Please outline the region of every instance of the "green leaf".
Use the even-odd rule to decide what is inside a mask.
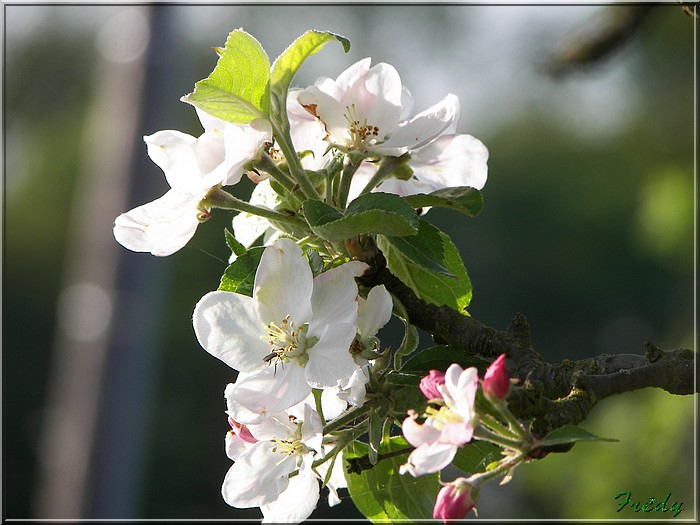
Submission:
[[[271,73],[271,85],[270,90],[272,97],[285,102],[289,87],[296,73],[304,61],[309,57],[318,52],[330,41],[336,40],[342,44],[346,53],[350,47],[350,42],[347,38],[333,33],[311,30],[298,37],[274,62]]]
[[[548,446],[572,443],[580,441],[607,441],[612,442],[620,440],[612,438],[605,438],[597,436],[576,425],[565,425],[552,431],[543,438],[537,442],[537,446]]]
[[[414,378],[415,385],[407,385],[396,389],[392,395],[393,404],[391,408],[395,416],[400,419],[406,416],[406,413],[410,410],[420,413],[425,412],[425,408],[428,404],[428,400],[418,386],[422,375],[403,374],[399,373],[401,377],[393,375],[396,372],[390,372],[391,379],[387,378],[387,382],[392,382],[394,379],[403,380],[408,384],[409,378]]]
[[[483,197],[480,191],[474,188],[465,186],[444,188],[427,194],[417,194],[404,197],[415,208],[430,207],[440,207],[452,209],[468,216],[473,217],[477,215],[481,210],[483,206]]]
[[[255,275],[265,247],[254,247],[247,251],[236,259],[233,263],[228,266],[222,277],[218,290],[233,292],[245,295],[252,297]]]
[[[400,466],[405,463],[409,452],[381,460],[372,468],[365,470],[358,474],[345,474],[349,492],[357,508],[369,519],[374,522],[385,521],[431,519],[434,505],[439,488],[439,474],[431,474],[415,478],[409,474],[400,475],[398,471]],[[367,444],[356,441],[348,446],[344,453],[344,459],[363,456],[369,453]],[[383,443],[379,453],[383,454],[409,447],[408,443],[401,437],[391,437],[388,443]]]
[[[418,371],[426,374],[432,369],[444,371],[452,364],[456,363],[465,369],[473,366],[477,368],[482,375],[491,363],[475,356],[471,356],[460,350],[455,349],[449,346],[434,346],[415,353],[405,361],[401,367],[401,372],[407,372]]]
[[[314,277],[318,275],[323,272],[324,262],[318,251],[311,249],[307,249],[306,254]]]
[[[196,83],[194,91],[181,99],[208,113],[225,121],[242,124],[246,124],[257,118],[268,118],[270,101],[269,94],[270,65],[268,56],[258,41],[252,36],[241,29],[236,29],[229,34],[224,49],[216,49],[220,56],[214,70],[207,78]]]
[[[469,443],[459,448],[452,462],[453,465],[468,474],[472,474],[486,471],[488,466],[493,462],[502,459],[501,448],[496,445],[482,441],[474,440]]]
[[[245,246],[241,244],[229,230],[225,227],[224,232],[226,241],[233,254],[240,256],[244,254],[247,250]]]
[[[454,277],[441,263],[445,257],[444,244],[439,230],[431,224],[423,219],[419,219],[419,227],[417,235],[401,237],[383,236],[378,241],[378,245],[384,253],[382,246],[389,245],[406,259],[426,270]]]
[[[342,241],[360,234],[381,234],[395,236],[415,235],[418,230],[419,222],[414,210],[402,198],[392,194],[378,192],[364,195],[357,198],[349,205],[344,214],[324,202],[317,200],[308,200],[303,203],[304,214],[313,232],[320,237],[332,242]]]
[[[386,373],[384,377],[387,382],[394,385],[413,386],[417,386],[419,384],[423,374],[415,373],[411,374],[399,372],[395,370],[391,370]]]
[[[471,283],[458,250],[446,234],[439,232],[444,248],[444,256],[439,262],[453,277],[432,272],[414,261],[384,237],[378,236],[377,243],[387,261],[387,266],[391,272],[414,291],[417,296],[429,303],[448,306],[458,311],[463,312],[469,304],[472,296],[472,290]],[[435,252],[431,255],[435,257]]]

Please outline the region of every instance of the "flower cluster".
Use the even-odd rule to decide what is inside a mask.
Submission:
[[[486,182],[488,151],[480,141],[470,135],[456,133],[460,110],[459,99],[452,93],[436,104],[412,117],[413,99],[408,89],[402,85],[398,72],[390,64],[380,63],[372,67],[368,57],[351,66],[335,79],[322,78],[309,88],[290,90],[287,99],[287,111],[293,145],[305,170],[316,172],[329,168],[339,151],[357,159],[337,198],[341,207],[365,192],[380,191],[404,196],[453,187],[482,188]],[[196,109],[205,132],[197,138],[178,131],[166,130],[144,137],[150,157],[163,171],[171,189],[162,197],[120,215],[115,221],[114,234],[117,241],[130,250],[167,256],[182,248],[194,235],[198,224],[211,218],[211,210],[218,207],[238,209],[242,212],[234,219],[234,236],[247,247],[266,232],[269,241],[275,239],[275,215],[263,212],[282,204],[285,194],[271,188],[270,177],[280,177],[279,170],[287,160],[275,140],[270,122],[264,119],[256,119],[247,124],[232,124]],[[238,184],[245,172],[257,185],[248,207],[237,207],[221,188]],[[323,198],[331,188],[322,187]]]
[[[475,405],[479,385],[478,372],[475,367],[464,369],[457,363],[450,365],[446,371],[432,370],[421,379],[419,388],[428,400],[427,408],[420,415],[411,409],[402,426],[403,434],[409,443],[415,447],[405,464],[400,467],[400,473],[409,473],[416,477],[440,471],[452,462],[459,449],[474,439],[490,442],[503,448],[502,459],[485,472],[474,474],[467,478],[461,477],[449,483],[444,483],[438,494],[433,511],[433,517],[447,522],[451,519],[463,519],[476,505],[481,485],[486,481],[507,473],[504,482],[508,480],[511,472],[518,464],[526,460],[527,452],[532,449],[533,438],[513,416],[504,401],[510,390],[510,380],[506,367],[506,354],[501,354],[487,369],[481,382],[481,389],[485,402],[491,405],[491,410],[477,412]]]
[[[364,58],[333,79],[323,77],[304,89],[289,85],[299,63],[335,34],[314,32],[305,34],[271,65],[252,37],[238,29],[231,34],[225,49],[217,48],[226,80],[239,73],[240,81],[217,80],[217,69],[183,100],[194,105],[204,131],[197,138],[172,129],[144,137],[149,157],[161,168],[170,188],[163,196],[120,215],[114,222],[114,238],[128,249],[165,257],[183,248],[216,208],[237,211],[226,239],[232,253],[219,288],[204,295],[195,306],[192,319],[195,336],[202,347],[237,373],[224,392],[229,427],[225,439],[225,452],[233,463],[223,481],[222,496],[229,505],[239,508],[259,507],[266,522],[301,522],[316,508],[322,486],[329,489],[329,504],[339,503],[338,490],[351,484],[343,473],[348,445],[361,439],[367,441],[371,466],[380,460],[379,448],[397,439],[398,429],[414,449],[400,473],[416,476],[437,472],[451,463],[460,447],[480,436],[475,400],[479,384],[476,369],[453,365],[444,372],[433,370],[419,384],[429,403],[425,413],[411,410],[401,426],[406,409],[398,407],[401,385],[391,373],[412,350],[413,329],[399,301],[382,285],[369,286],[363,278],[379,255],[379,242],[394,243],[404,267],[419,255],[418,271],[455,276],[445,268],[446,235],[426,228],[421,217],[433,206],[453,207],[473,216],[480,207],[480,190],[486,182],[488,150],[477,138],[457,132],[460,109],[459,99],[451,93],[424,111],[413,113],[413,98],[393,66]],[[473,480],[444,485],[433,514],[444,519],[475,505],[479,481]],[[407,327],[403,344],[395,351],[383,346],[377,334],[389,321],[394,312]],[[486,375],[483,390],[488,399],[505,397],[503,378]],[[229,193],[246,176],[255,186],[248,200]],[[471,289],[461,262],[449,261],[450,268],[465,277],[460,294],[470,297]],[[246,61],[232,63],[228,53],[248,53]]]

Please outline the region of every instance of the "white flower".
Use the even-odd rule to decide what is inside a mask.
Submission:
[[[423,424],[418,424],[416,420],[417,414],[409,413],[402,426],[404,437],[415,448],[408,458],[407,463],[400,467],[400,473],[410,472],[414,477],[429,473],[438,472],[452,461],[459,447],[472,439],[475,417],[474,404],[478,381],[477,369],[473,367],[464,370],[457,364],[452,364],[445,373],[445,384],[437,386],[443,397],[445,405],[437,409],[428,406],[427,413],[428,417]]]
[[[289,239],[281,238],[265,249],[255,276],[253,297],[222,291],[209,292],[198,302],[193,315],[193,326],[199,342],[207,351],[241,373],[235,383],[237,408],[230,415],[236,420],[246,424],[256,423],[270,414],[291,407],[305,398],[313,388],[333,387],[348,379],[358,367],[348,351],[356,334],[357,310],[357,286],[354,279],[366,270],[366,263],[352,261],[313,277],[310,267],[299,246]]]
[[[162,169],[171,188],[164,196],[146,204],[137,207],[117,217],[114,224],[114,236],[119,243],[132,251],[149,252],[158,256],[167,256],[182,248],[193,236],[199,223],[210,218],[210,210],[206,203],[206,198],[221,186],[235,184],[240,181],[244,165],[254,159],[263,143],[271,139],[271,125],[265,120],[253,121],[250,125],[242,126],[224,122],[198,110],[205,131],[198,139],[178,131],[166,130],[144,137],[150,158]]]
[[[451,126],[459,109],[457,97],[449,95],[429,109],[408,120],[404,120],[412,102],[409,93],[402,85],[398,72],[390,64],[380,63],[370,68],[370,59],[366,58],[349,67],[334,80],[327,78],[319,78],[314,85],[307,88],[298,95],[298,100],[308,111],[322,122],[328,135],[326,139],[341,150],[397,156],[428,143]]]
[[[319,487],[311,468],[312,461],[322,458],[322,426],[318,414],[305,404],[303,421],[286,413],[275,414],[260,424],[248,427],[251,433],[258,441],[245,450],[235,461],[225,476],[222,488],[222,495],[227,504],[239,508],[272,506],[270,511],[278,514],[285,511],[274,505],[281,496],[283,502],[289,500],[293,493],[299,509],[292,508],[286,510],[295,522],[301,509],[307,515],[300,517],[299,521],[305,519],[315,507],[318,497]],[[298,475],[290,479],[289,474],[298,469]],[[301,475],[302,482],[292,480]],[[311,485],[308,476],[315,482]]]

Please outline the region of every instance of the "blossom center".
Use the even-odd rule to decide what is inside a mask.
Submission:
[[[378,127],[368,123],[366,118],[361,121],[358,116],[355,104],[346,107],[346,111],[343,116],[349,125],[348,129],[350,136],[350,149],[361,150],[372,140],[379,136],[379,129]]]
[[[266,326],[267,334],[268,343],[271,348],[271,352],[264,359],[265,362],[279,361],[283,364],[292,360],[295,358],[300,366],[304,366],[308,361],[307,349],[313,345],[314,341],[307,339],[306,334],[308,327],[308,323],[297,326],[291,318],[290,315],[286,315],[279,324],[272,322]]]
[[[435,428],[441,430],[446,425],[463,422],[464,420],[460,415],[446,406],[442,406],[438,409],[430,406],[426,408],[425,414],[433,420]]]

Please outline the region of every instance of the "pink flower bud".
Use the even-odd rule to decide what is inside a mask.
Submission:
[[[504,399],[509,390],[510,382],[505,363],[506,359],[506,354],[501,354],[488,368],[484,377],[482,388],[485,397],[492,400],[499,400]]]
[[[443,399],[443,396],[438,388],[438,385],[445,385],[445,373],[437,370],[430,370],[429,375],[423,377],[420,382],[419,387],[424,395],[429,399]]]
[[[229,417],[228,420],[234,434],[244,441],[248,443],[256,443],[258,440],[254,438],[246,426],[241,424]]]
[[[474,508],[478,499],[478,488],[471,484],[465,478],[459,478],[453,482],[442,487],[439,492],[436,501],[433,512],[433,518],[438,519],[442,519],[444,523],[448,523],[448,520],[462,519],[466,516],[468,512]]]

